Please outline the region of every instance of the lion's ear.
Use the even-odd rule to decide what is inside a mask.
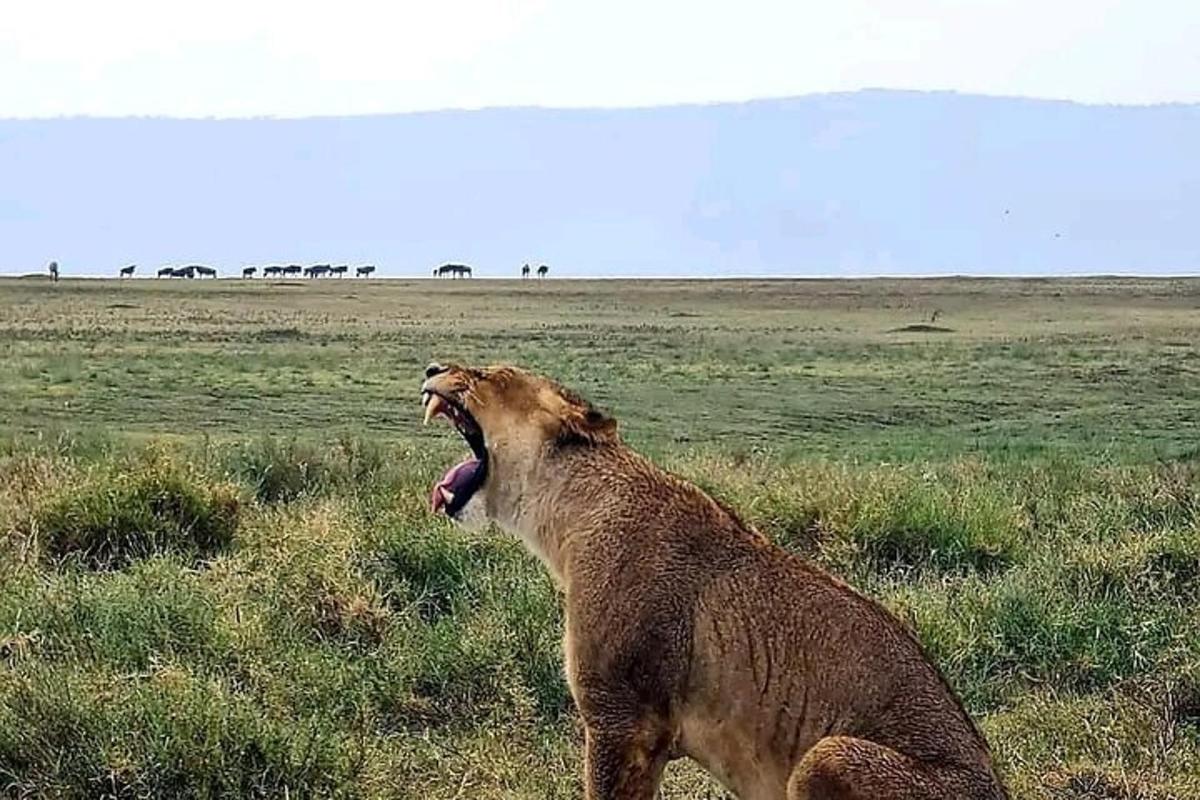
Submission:
[[[596,444],[614,442],[617,438],[617,423],[614,418],[593,407],[589,406],[565,416],[559,438],[560,444]]]
[[[615,438],[617,433],[617,421],[609,415],[601,411],[594,408],[589,408],[585,413],[584,418],[586,425],[598,435],[610,439]]]

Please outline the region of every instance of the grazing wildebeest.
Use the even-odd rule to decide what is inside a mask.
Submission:
[[[348,265],[338,265],[330,268],[328,272],[332,275],[336,275],[341,278],[348,270]]]
[[[157,270],[156,276],[159,278],[164,277],[173,277],[174,268],[170,266],[164,266]]]
[[[299,265],[293,265],[288,265],[282,268],[283,275],[296,275],[301,273],[303,268]]]
[[[56,261],[51,261],[48,266],[48,269],[50,277],[53,282],[57,282],[59,279],[59,267]]]
[[[530,276],[531,269],[530,265],[527,263],[523,265],[521,271],[521,275],[522,279],[528,279]]]
[[[213,268],[201,265],[193,265],[196,274],[200,277],[209,277],[216,278],[217,274],[217,270]]]
[[[434,270],[434,275],[438,277],[444,277],[448,275],[453,278],[472,277],[472,268],[466,265],[458,264],[444,264]]]
[[[186,278],[191,279],[195,277],[195,266],[186,266],[179,268],[173,269],[171,273],[172,277]]]
[[[330,265],[326,264],[317,264],[309,267],[304,270],[305,276],[313,278],[319,278],[329,273],[330,269]]]
[[[548,265],[542,264],[537,268],[537,274],[539,278],[545,278],[549,271]]]
[[[252,266],[242,268],[242,279],[252,278],[256,274],[257,268]]]
[[[375,265],[364,265],[356,268],[356,275],[359,277],[369,277],[375,270]]]
[[[278,275],[282,273],[284,268],[282,266],[274,265],[263,267],[263,277]]]
[[[136,265],[132,264],[124,267],[119,270],[119,277],[122,278],[128,277],[132,277],[136,268]]]

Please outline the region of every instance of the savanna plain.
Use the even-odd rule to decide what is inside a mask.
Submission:
[[[430,487],[465,447],[445,426],[420,427],[419,384],[427,361],[515,362],[552,375],[614,413],[628,442],[713,493],[778,543],[857,585],[911,625],[984,731],[1015,798],[1200,799],[1200,280],[1098,279],[1043,280],[703,281],[312,281],[0,280],[0,797],[578,798],[581,729],[562,676],[559,599],[539,564],[503,532],[465,533],[427,511]],[[664,798],[724,798],[699,769],[680,761],[669,767]]]

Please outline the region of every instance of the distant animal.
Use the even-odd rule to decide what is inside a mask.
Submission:
[[[299,265],[293,265],[288,265],[282,268],[282,273],[285,275],[296,275],[301,273],[303,268]]]
[[[282,266],[274,265],[264,267],[263,272],[263,277],[274,275],[278,275],[282,273],[284,268]]]
[[[986,741],[911,629],[879,603],[826,572],[819,565],[773,543],[700,487],[664,471],[622,442],[614,419],[555,381],[510,366],[475,368],[430,364],[421,387],[426,421],[443,417],[462,435],[472,455],[449,470],[432,490],[431,509],[469,527],[491,521],[520,540],[551,572],[563,601],[565,676],[584,728],[583,793],[588,800],[649,800],[656,797],[667,762],[686,755],[711,772],[736,797],[779,800],[1001,800],[1006,797]]]
[[[57,282],[59,279],[59,267],[56,261],[51,261],[48,266],[48,271],[52,282]]]
[[[537,274],[539,278],[545,278],[549,272],[549,268],[546,264],[541,264],[537,270]]]
[[[356,275],[360,277],[368,277],[375,271],[376,267],[373,265],[364,265],[356,268]]]
[[[930,323],[936,323],[938,319],[941,315],[941,309],[935,309],[931,314],[930,319]]]
[[[156,276],[159,278],[166,277],[171,277],[174,270],[174,268],[170,266],[164,266],[157,270]]]
[[[531,269],[530,265],[527,263],[523,265],[521,271],[521,275],[522,279],[527,279],[530,277]]]
[[[436,268],[433,272],[434,276],[441,277],[449,276],[452,278],[472,277],[472,267],[460,264],[452,264],[448,263]]]
[[[329,273],[332,275],[336,275],[341,278],[348,270],[348,265],[338,265],[329,268]]]
[[[216,278],[217,274],[217,270],[213,268],[202,265],[193,265],[192,268],[195,271],[196,275],[202,278],[207,277]]]
[[[171,275],[174,277],[191,279],[195,278],[195,266],[187,266],[173,269]]]
[[[137,266],[132,264],[124,267],[119,270],[119,278],[132,277]]]
[[[257,268],[252,266],[242,268],[242,279],[252,278],[256,274]]]

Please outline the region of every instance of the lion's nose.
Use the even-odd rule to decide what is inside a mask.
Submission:
[[[431,362],[426,368],[424,373],[426,378],[432,378],[447,371],[448,368],[436,362]]]

